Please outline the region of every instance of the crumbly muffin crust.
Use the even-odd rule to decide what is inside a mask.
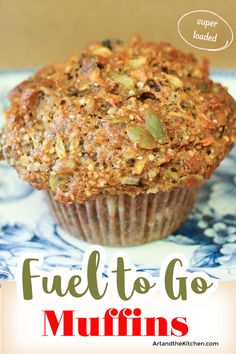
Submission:
[[[221,85],[213,82],[208,78],[208,66],[206,60],[199,62],[190,54],[185,54],[166,43],[147,42],[134,35],[128,43],[109,40],[88,45],[81,54],[72,56],[65,62],[49,66],[41,70],[11,91],[9,95],[11,106],[6,112],[6,121],[1,134],[1,154],[10,164],[16,168],[20,177],[38,189],[47,189],[53,191],[56,200],[81,203],[100,194],[127,194],[154,193],[160,191],[168,191],[181,187],[196,187],[209,177],[232,147],[235,136],[235,101]]]

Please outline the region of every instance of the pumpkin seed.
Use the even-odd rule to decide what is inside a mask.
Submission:
[[[106,47],[98,47],[94,49],[93,52],[94,55],[99,55],[103,57],[107,57],[112,55],[112,53],[110,49]]]
[[[149,111],[144,114],[144,116],[145,122],[148,129],[152,136],[157,139],[163,142],[166,134],[165,133],[165,127],[163,122],[157,114],[153,111]]]
[[[141,147],[145,149],[154,149],[157,145],[157,143],[153,136],[145,129],[141,127],[136,126],[132,126],[127,129],[127,133],[129,138],[132,142],[137,144]]]
[[[194,183],[194,181],[198,183],[202,183],[204,181],[204,177],[200,175],[194,174],[193,175],[185,176],[180,178],[181,181],[185,183],[191,183],[193,181]]]
[[[138,185],[139,181],[139,177],[130,177],[126,176],[128,177],[123,177],[121,180],[121,184],[126,185]]]
[[[219,90],[217,86],[213,86],[212,92],[213,91],[214,93],[218,93]]]
[[[133,88],[134,84],[134,80],[130,77],[128,75],[116,72],[114,72],[111,77],[112,77],[112,78],[116,83],[121,84],[127,88]]]
[[[200,175],[195,174],[197,175],[192,175],[193,178],[198,182],[203,182],[204,181],[204,177]]]
[[[135,164],[134,168],[133,173],[139,175],[141,174],[145,166],[146,162],[145,158],[144,160],[138,160]]]
[[[177,77],[173,75],[167,75],[167,78],[170,83],[176,88],[182,88],[183,86],[183,82]]]
[[[58,134],[57,136],[56,145],[55,147],[58,158],[61,159],[65,158],[66,156],[65,146],[64,146],[61,136]]]
[[[197,84],[197,88],[200,92],[205,93],[209,92],[209,85],[205,83],[202,83],[198,85]]]
[[[129,60],[129,62],[130,66],[134,69],[136,69],[142,66],[146,63],[146,58],[144,57],[138,57],[140,58]]]
[[[148,172],[148,174],[149,178],[153,178],[156,177],[157,173],[157,171],[156,170],[152,170]]]
[[[177,173],[172,171],[171,169],[167,169],[165,172],[165,175],[167,179],[177,181],[178,179],[178,175]]]
[[[59,182],[59,180],[57,176],[53,174],[51,174],[49,178],[49,184],[52,191],[55,192],[58,186]]]
[[[148,194],[155,193],[159,192],[159,188],[157,186],[155,187],[149,188],[147,191]]]

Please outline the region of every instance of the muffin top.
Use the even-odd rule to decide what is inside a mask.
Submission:
[[[6,112],[6,121],[1,134],[1,158],[5,158],[9,164],[15,167],[20,177],[38,189],[47,189],[53,192],[57,200],[81,203],[100,194],[125,194],[155,193],[159,191],[169,191],[178,187],[196,187],[209,177],[232,147],[236,135],[235,102],[224,87],[208,79],[208,65],[206,59],[199,62],[190,54],[185,54],[166,43],[155,43],[145,41],[134,35],[127,44],[116,40],[107,40],[88,45],[81,54],[70,57],[67,61],[44,68],[12,90],[9,95],[11,106]]]

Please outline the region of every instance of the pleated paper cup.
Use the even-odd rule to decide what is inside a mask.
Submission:
[[[51,192],[45,191],[48,203],[55,220],[63,229],[74,237],[95,244],[114,246],[123,246],[141,244],[161,239],[177,230],[184,222],[190,213],[197,195],[198,188],[186,189],[179,188],[169,192],[159,192],[155,194],[142,194],[135,196],[124,195],[112,196],[99,196],[82,204],[76,203],[67,203],[55,201]]]

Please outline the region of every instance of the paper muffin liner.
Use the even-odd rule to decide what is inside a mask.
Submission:
[[[179,189],[168,192],[159,192],[155,194],[142,194],[135,196],[124,195],[112,196],[99,196],[95,199],[86,202],[82,204],[74,203],[66,203],[54,200],[52,192],[47,191],[45,192],[50,209],[56,221],[66,232],[79,239],[96,244],[115,246],[141,244],[160,239],[174,232],[185,221],[192,209],[199,188],[185,189]]]

